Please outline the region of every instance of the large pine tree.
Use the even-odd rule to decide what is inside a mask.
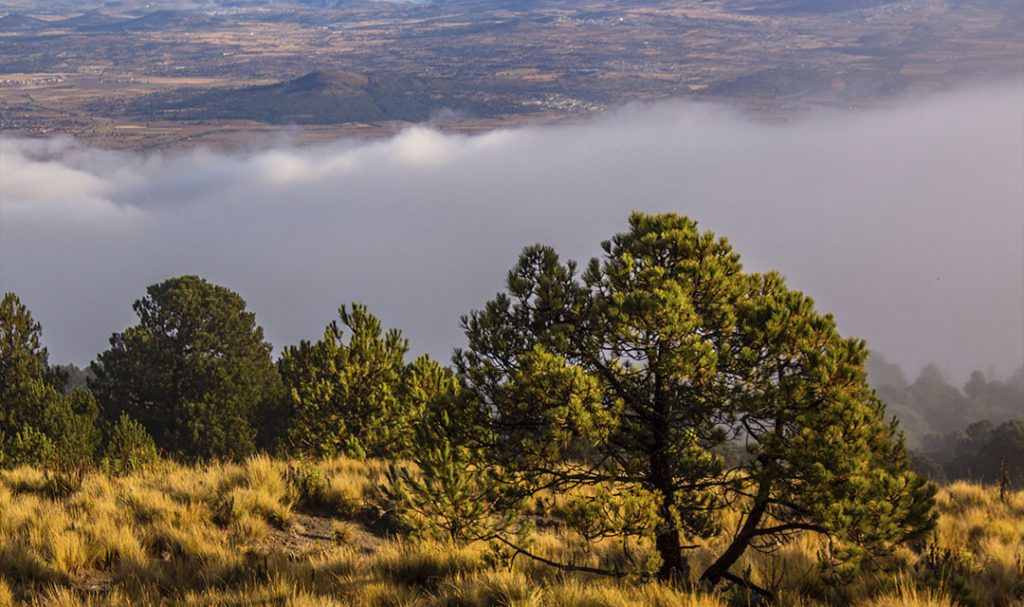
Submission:
[[[866,552],[878,553],[924,532],[931,524],[932,489],[909,470],[901,437],[867,384],[863,368],[867,352],[863,342],[839,336],[832,317],[818,313],[809,297],[788,288],[779,274],[745,273],[732,247],[684,216],[633,214],[629,230],[603,244],[604,254],[580,274],[572,262],[562,263],[551,247],[528,247],[508,276],[508,290],[463,320],[470,346],[455,355],[456,366],[491,427],[478,435],[494,440],[487,450],[524,491],[609,486],[654,509],[654,526],[625,531],[652,535],[660,560],[660,578],[689,575],[689,540],[719,533],[725,520],[717,515],[731,504],[740,504],[745,515],[725,533],[733,542],[699,575],[711,586],[725,580],[748,584],[732,567],[748,548],[770,548],[802,531],[840,540],[834,556],[850,563]],[[613,530],[617,525],[594,508],[590,528]],[[743,451],[730,465],[722,456],[727,449]]]
[[[162,450],[187,458],[243,458],[256,447],[258,416],[282,397],[281,381],[271,357],[271,348],[241,296],[226,288],[212,284],[196,276],[180,276],[148,287],[146,295],[132,306],[139,318],[138,324],[110,337],[110,348],[99,355],[91,367],[96,376],[90,383],[111,422],[126,414],[142,423]]]

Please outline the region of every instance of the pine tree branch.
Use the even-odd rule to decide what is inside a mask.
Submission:
[[[812,531],[823,534],[827,534],[828,530],[821,526],[808,523],[788,523],[780,525],[758,529],[751,534],[754,536],[761,536],[792,531]]]
[[[621,578],[626,577],[627,573],[616,571],[612,571],[604,569],[560,563],[535,554],[500,537],[496,537],[496,540],[514,550],[517,555],[521,554],[531,559],[564,571],[589,573],[608,577]]]
[[[748,589],[763,597],[771,604],[775,604],[777,600],[775,596],[772,592],[738,576],[727,571],[722,576],[723,579]]]

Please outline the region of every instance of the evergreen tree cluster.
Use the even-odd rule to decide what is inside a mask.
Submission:
[[[989,377],[980,370],[973,371],[961,390],[951,384],[935,365],[927,365],[913,382],[908,381],[902,369],[877,352],[872,352],[866,366],[871,384],[886,403],[891,413],[899,418],[909,440],[921,447],[945,435],[961,432],[974,423],[986,421],[997,425],[1008,421],[1024,419],[1024,367],[1020,367],[1014,374],[1004,381]]]
[[[962,389],[953,386],[935,365],[927,365],[913,382],[908,382],[901,368],[885,359],[880,353],[872,352],[866,365],[871,383],[887,405],[891,414],[898,418],[914,448],[914,469],[932,479],[941,482],[960,480],[993,484],[1003,484],[1016,488],[1024,487],[1024,366],[1005,380],[990,378],[980,371],[973,371]]]
[[[397,521],[407,529],[456,541],[493,540],[508,554],[531,556],[525,507],[542,495],[559,494],[558,515],[584,538],[648,542],[654,556],[635,565],[641,574],[670,579],[690,576],[690,551],[703,538],[725,532],[733,542],[698,574],[709,587],[731,582],[764,593],[734,569],[747,550],[772,551],[802,532],[821,536],[823,554],[837,576],[877,562],[899,545],[919,539],[933,524],[933,487],[911,469],[902,434],[867,381],[865,343],[839,335],[834,320],[776,273],[747,273],[728,241],[702,230],[686,216],[634,213],[627,231],[614,236],[582,270],[547,246],[528,246],[508,275],[506,290],[461,320],[469,342],[448,368],[425,356],[409,361],[407,341],[357,304],[342,307],[319,341],[288,346],[274,362],[271,347],[240,295],[195,276],[180,276],[152,286],[133,306],[139,322],[116,334],[87,370],[50,367],[39,326],[14,294],[5,294],[0,314],[0,450],[3,466],[31,463],[63,469],[99,466],[114,474],[127,474],[151,464],[159,453],[183,460],[240,459],[260,450],[293,457],[385,458],[395,460],[386,494]],[[740,519],[723,513],[743,503]],[[970,390],[993,395],[987,384]],[[570,570],[577,565],[548,562]]]
[[[927,438],[921,448],[914,456],[914,468],[926,476],[941,482],[961,480],[1005,486],[1011,489],[1024,489],[1024,419],[1018,419],[995,425],[986,420],[972,424],[965,429],[942,436],[932,436]]]
[[[81,388],[65,394],[66,376],[49,366],[47,350],[41,346],[41,325],[35,321],[16,295],[7,292],[0,303],[0,415],[0,465],[38,464],[60,470],[77,468],[82,461],[92,461],[101,443],[98,422],[100,411],[92,392]]]
[[[359,304],[340,310],[341,324],[330,322],[321,341],[288,347],[276,363],[255,317],[238,294],[194,276],[180,276],[149,287],[144,297],[133,304],[139,323],[110,337],[110,346],[84,371],[72,365],[49,367],[47,350],[41,346],[41,327],[14,293],[5,294],[0,315],[0,390],[0,465],[32,464],[81,471],[100,466],[126,474],[155,460],[157,453],[187,461],[219,459],[240,460],[260,450],[298,456],[408,457],[414,448],[415,424],[436,395],[451,390],[455,381],[449,370],[425,356],[407,363],[408,343],[396,329],[384,333],[378,320]],[[67,388],[71,380],[86,387]],[[342,326],[351,334],[347,344]]]

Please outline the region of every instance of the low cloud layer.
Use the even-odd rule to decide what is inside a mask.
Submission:
[[[599,242],[624,228],[629,210],[677,211],[730,238],[751,270],[778,269],[837,318],[841,328],[914,371],[931,360],[959,377],[974,367],[1006,374],[1024,361],[1024,96],[1018,82],[905,101],[892,109],[817,113],[783,123],[754,120],[718,106],[673,103],[630,108],[577,125],[517,129],[464,138],[417,127],[380,142],[347,141],[312,147],[281,146],[237,155],[207,151],[147,155],[87,149],[68,139],[28,140],[5,137],[0,146],[0,290],[17,292],[41,322],[52,360],[85,363],[106,346],[108,336],[135,321],[130,306],[148,285],[177,274],[196,273],[241,292],[276,348],[319,335],[342,302],[363,301],[389,325],[402,328],[417,352],[428,351],[446,360],[452,347],[463,344],[457,318],[492,297],[524,244],[551,243],[565,256],[582,260],[599,253]]]

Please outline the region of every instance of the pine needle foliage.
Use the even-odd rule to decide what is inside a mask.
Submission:
[[[99,409],[93,395],[87,390],[76,390],[69,394],[64,394],[62,376],[49,366],[47,350],[41,345],[42,326],[32,318],[31,313],[14,293],[6,293],[0,303],[0,465],[13,466],[28,464],[42,465],[54,470],[80,472],[91,468],[100,440],[100,431],[98,425]]]
[[[497,467],[487,465],[487,458],[475,447],[457,440],[457,431],[448,411],[442,410],[435,413],[417,428],[417,442],[420,446],[412,459],[414,466],[395,464],[389,470],[386,495],[399,524],[418,535],[446,540],[456,544],[474,541],[488,541],[505,534],[523,532],[521,514],[522,500],[509,493]]]
[[[377,457],[406,457],[414,451],[415,426],[439,385],[442,368],[425,356],[407,365],[408,342],[395,328],[384,332],[380,322],[364,305],[353,304],[350,309],[344,306],[339,309],[340,323],[333,321],[326,327],[322,339],[316,343],[306,341],[285,349],[279,362],[280,373],[289,392],[290,417],[287,434],[287,447],[290,453],[316,457],[326,457],[341,454],[356,458]]]
[[[141,424],[126,415],[122,414],[111,428],[103,459],[104,469],[110,474],[120,476],[142,471],[152,466],[160,459],[153,439]]]
[[[551,247],[529,246],[509,273],[506,291],[463,320],[470,346],[454,356],[458,373],[479,405],[493,441],[484,452],[511,472],[510,478],[523,492],[565,491],[609,483],[653,496],[654,529],[630,528],[622,532],[651,534],[661,559],[659,578],[690,577],[688,553],[728,522],[733,539],[699,575],[710,587],[726,580],[769,595],[733,569],[747,550],[772,550],[804,531],[837,540],[830,559],[852,571],[869,556],[884,556],[900,543],[920,537],[932,526],[933,489],[910,470],[900,434],[867,384],[863,368],[867,353],[864,342],[840,336],[831,316],[817,312],[810,297],[788,288],[780,274],[746,273],[730,244],[683,216],[632,214],[628,229],[603,244],[604,255],[579,272],[574,262],[563,263]],[[743,451],[739,464],[728,466],[719,453],[726,447]],[[744,509],[741,518],[726,521],[719,515],[732,504]],[[606,518],[598,508],[592,516]]]
[[[132,305],[139,318],[138,324],[110,337],[110,347],[90,366],[96,377],[89,382],[111,423],[125,413],[142,424],[161,450],[187,459],[214,458],[242,459],[257,448],[257,422],[263,409],[281,398],[281,382],[270,356],[271,348],[240,295],[196,276],[186,275],[149,286],[145,296]]]

